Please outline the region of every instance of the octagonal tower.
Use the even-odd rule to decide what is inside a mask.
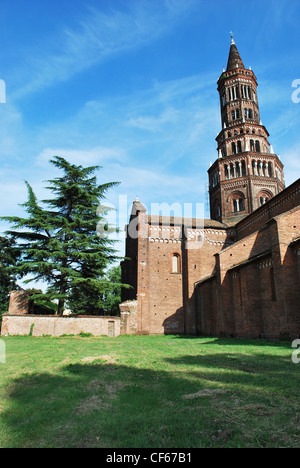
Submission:
[[[218,81],[218,90],[220,97],[220,102],[222,129],[216,139],[218,146],[218,158],[209,169],[210,195],[210,204],[211,218],[228,224],[234,224],[276,195],[285,188],[283,165],[268,141],[269,133],[261,121],[257,93],[257,82],[256,77],[251,68],[246,69],[237,48],[232,35],[229,57],[226,71],[224,70]]]

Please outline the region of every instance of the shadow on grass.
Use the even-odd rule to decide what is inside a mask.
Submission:
[[[221,354],[186,356],[165,360],[160,363],[168,366],[167,370],[142,369],[115,364],[94,363],[69,365],[61,368],[56,374],[25,375],[11,383],[9,394],[9,403],[2,413],[2,419],[5,430],[5,447],[85,447],[120,448],[170,448],[215,447],[246,447],[293,446],[300,421],[296,410],[299,394],[297,389],[298,375],[293,366],[282,356],[264,355],[259,362],[255,356]],[[281,438],[283,429],[287,437],[286,441]],[[258,407],[267,409],[262,413],[258,411]],[[203,396],[194,394],[204,390]],[[273,410],[268,413],[271,401]],[[281,426],[277,433],[279,419]]]
[[[58,375],[42,374],[25,376],[13,382],[9,395],[10,401],[9,408],[2,413],[2,420],[9,435],[7,446],[12,447],[78,447],[121,448],[172,447],[197,446],[198,440],[191,434],[194,428],[191,421],[184,422],[186,438],[182,431],[182,412],[173,412],[172,407],[178,405],[183,409],[189,406],[189,402],[177,401],[179,396],[192,389],[197,390],[199,385],[193,386],[187,381],[171,378],[166,373],[137,369],[131,367],[99,363],[97,364],[78,364],[65,366]]]
[[[267,354],[260,354],[253,356],[235,353],[216,353],[211,355],[183,356],[165,360],[170,364],[178,366],[185,369],[186,375],[193,376],[205,380],[225,385],[233,385],[245,390],[255,389],[259,392],[267,392],[273,395],[300,396],[300,389],[298,383],[300,366],[293,364],[290,357]]]
[[[261,339],[232,338],[226,338],[210,337],[208,341],[204,341],[206,342],[201,341],[201,344],[210,345],[214,345],[227,346],[225,345],[233,346],[237,345],[242,346],[249,346],[249,345],[257,347],[269,347],[290,349],[292,341],[279,341],[275,340],[273,341]],[[173,335],[170,339],[179,340],[201,340],[209,338],[207,337],[187,335]]]

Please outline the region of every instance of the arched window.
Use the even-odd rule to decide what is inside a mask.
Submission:
[[[231,207],[231,211],[234,211],[232,212],[237,213],[245,211],[245,197],[243,193],[239,191],[235,191],[237,192],[234,192],[229,196],[228,201],[230,203]]]
[[[262,206],[268,202],[273,196],[273,195],[270,191],[264,190],[258,194],[258,198],[259,206]]]
[[[260,200],[261,206],[265,204],[269,201],[269,198],[267,197],[260,197]]]
[[[248,112],[249,119],[253,119],[253,113],[252,109],[249,109]]]
[[[232,145],[232,154],[236,154],[237,152],[236,143],[233,142]]]
[[[257,164],[258,175],[260,176],[264,175],[262,173],[262,165],[261,161],[258,161]]]
[[[244,211],[244,200],[241,198],[237,198],[233,199],[233,204],[234,212],[236,213]]]
[[[269,177],[273,177],[273,169],[272,164],[270,161],[268,164],[268,171]]]
[[[257,139],[255,143],[255,148],[257,153],[260,153],[260,143]]]
[[[251,139],[250,142],[250,151],[255,151],[255,147],[254,140]]]
[[[242,176],[246,176],[246,164],[244,160],[242,162]]]
[[[172,273],[180,273],[181,271],[180,259],[180,255],[178,254],[173,254],[172,259]]]
[[[237,143],[237,147],[238,153],[241,153],[242,151],[242,145],[241,141],[238,141]]]
[[[263,165],[263,175],[266,177],[268,175],[267,172],[267,164],[264,160]]]

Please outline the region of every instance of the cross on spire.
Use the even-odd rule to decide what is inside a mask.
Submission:
[[[231,30],[230,34],[231,36],[231,44],[235,44],[235,42],[233,38],[234,38],[234,34]]]

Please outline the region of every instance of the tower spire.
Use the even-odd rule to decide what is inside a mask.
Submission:
[[[231,32],[231,45],[230,50],[227,67],[227,72],[231,70],[233,70],[239,68],[245,69],[243,62],[236,46],[236,44],[233,37],[233,32]]]

